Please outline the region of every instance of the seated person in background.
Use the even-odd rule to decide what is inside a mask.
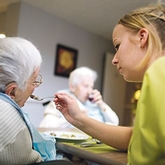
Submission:
[[[102,122],[114,125],[118,125],[119,123],[119,119],[115,112],[103,101],[102,96],[98,90],[94,89],[93,90],[94,84],[95,80],[96,81],[97,77],[97,73],[93,70],[87,67],[80,67],[71,72],[69,78],[69,89],[65,90],[61,90],[75,97],[80,108],[86,115],[101,122]],[[49,127],[53,128],[60,127],[73,127],[56,108],[56,107],[53,101],[52,100],[47,106],[44,113],[44,117],[40,124],[40,127]],[[89,97],[91,96],[92,98],[91,97],[92,100],[90,102]]]
[[[38,132],[31,123],[27,115],[22,111],[21,107],[23,107],[25,103],[36,87],[37,88],[42,82],[42,78],[39,73],[42,60],[41,56],[39,52],[35,46],[30,42],[22,38],[16,37],[9,37],[0,39],[0,131],[1,129],[0,138],[0,164],[5,165],[11,165],[30,164],[50,160],[56,159],[55,140],[53,137],[48,136],[39,134]]]

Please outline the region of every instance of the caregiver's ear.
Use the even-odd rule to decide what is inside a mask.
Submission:
[[[139,38],[140,42],[139,40],[140,44],[139,43],[140,47],[140,48],[144,48],[146,45],[148,41],[149,32],[148,31],[146,28],[141,28],[138,33]]]

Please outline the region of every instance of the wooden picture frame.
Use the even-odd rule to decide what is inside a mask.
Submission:
[[[55,67],[54,74],[59,76],[68,77],[69,77],[70,72],[74,70],[76,68],[77,62],[78,50],[75,49],[64,45],[58,44],[57,43],[56,52],[56,56]]]

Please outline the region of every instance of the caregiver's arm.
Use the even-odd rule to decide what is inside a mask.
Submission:
[[[55,95],[56,97],[54,101],[56,105],[56,108],[63,114],[67,121],[84,132],[88,134],[94,138],[98,139],[103,142],[113,147],[123,150],[127,150],[130,140],[132,133],[132,129],[131,127],[113,126],[104,124],[97,121],[88,117],[83,113],[81,111],[79,108],[75,99],[69,95],[65,93],[60,92]]]

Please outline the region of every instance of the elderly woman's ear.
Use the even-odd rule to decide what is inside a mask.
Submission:
[[[5,93],[8,95],[13,99],[15,98],[15,93],[17,86],[15,83],[13,83],[9,84],[6,88]]]
[[[76,92],[75,91],[75,85],[69,84],[69,88],[72,93]]]

